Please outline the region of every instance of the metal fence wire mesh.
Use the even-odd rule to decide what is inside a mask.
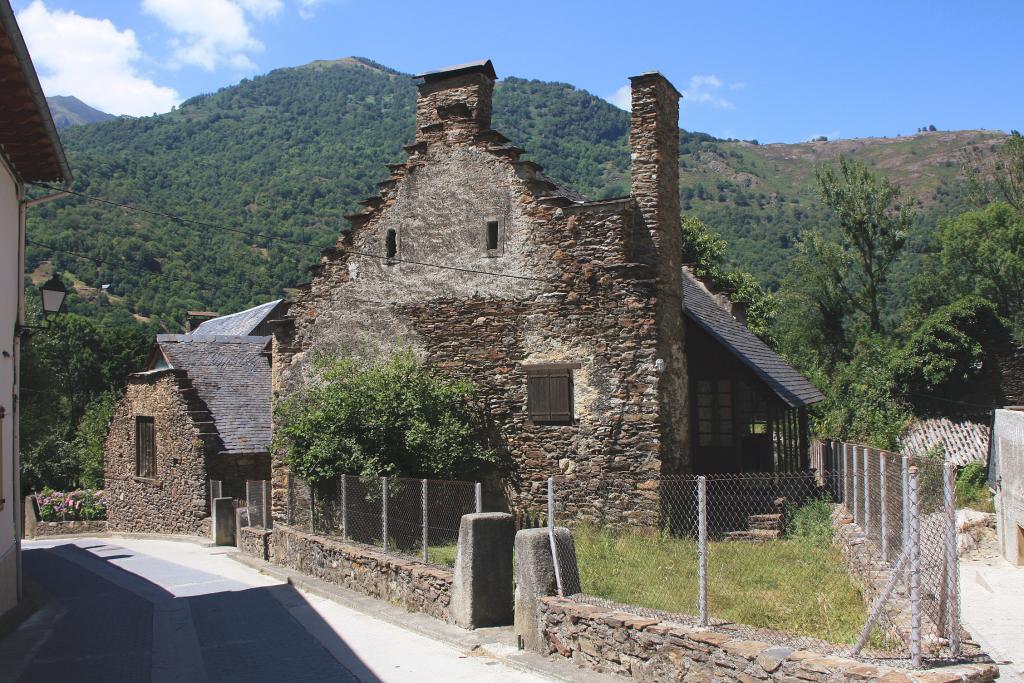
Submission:
[[[310,532],[376,547],[384,552],[404,555],[437,565],[453,566],[462,515],[480,511],[480,485],[473,482],[432,480],[391,477],[366,477],[343,475],[311,486],[292,474],[288,481],[288,517],[290,524]]]
[[[271,524],[270,509],[270,482],[265,480],[246,480],[246,503],[241,512],[240,518],[243,526],[270,528]]]
[[[593,502],[582,515],[569,491],[582,484],[561,476],[550,480],[549,515],[563,593],[582,601],[621,607],[653,617],[727,630],[748,638],[837,653],[857,653],[868,658],[904,658],[919,666],[922,657],[960,656],[960,638],[952,468],[938,459],[910,458],[857,445],[829,442],[813,444],[811,471],[781,474],[728,474],[664,477],[653,481],[585,483]],[[621,500],[634,500],[638,509],[656,508],[656,521],[645,511],[623,516]],[[554,531],[555,525],[572,527],[574,543]],[[564,558],[575,550],[577,565]]]

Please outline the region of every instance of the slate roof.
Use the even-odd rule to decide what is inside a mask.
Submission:
[[[899,446],[902,453],[913,456],[923,456],[932,448],[937,445],[943,445],[946,461],[958,466],[964,466],[974,461],[986,462],[989,450],[990,434],[990,425],[961,418],[943,418],[922,419],[911,424],[899,438]]]
[[[271,434],[271,367],[265,351],[271,337],[231,336],[158,335],[156,342],[174,369],[184,371],[211,413],[226,453],[253,453],[268,452]]]
[[[191,337],[230,336],[242,336],[251,335],[260,324],[264,322],[282,300],[278,299],[249,309],[211,319],[203,322],[191,333]]]
[[[683,276],[683,307],[688,317],[747,366],[781,399],[791,407],[802,407],[824,400],[824,396],[811,382],[779,356],[745,326],[724,310],[706,290],[684,269]]]

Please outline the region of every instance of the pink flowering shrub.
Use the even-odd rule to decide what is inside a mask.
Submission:
[[[106,495],[103,490],[85,489],[66,492],[54,491],[45,487],[42,493],[36,494],[37,501],[42,521],[59,521],[100,520],[106,518]]]

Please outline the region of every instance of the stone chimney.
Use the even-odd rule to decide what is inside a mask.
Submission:
[[[492,97],[496,74],[490,59],[446,68],[416,75],[422,81],[418,87],[416,140],[429,142],[441,139],[452,141],[463,141],[482,131],[489,129],[491,125]]]
[[[220,313],[209,311],[186,311],[184,328],[186,333],[194,331],[199,325],[208,320],[220,317]]]
[[[663,264],[666,259],[674,261],[666,265],[678,271],[681,266],[681,255],[678,146],[679,93],[671,83],[658,72],[648,72],[631,78],[631,117],[630,142],[632,166],[631,193],[641,210],[650,239],[650,244],[656,253],[655,259]]]

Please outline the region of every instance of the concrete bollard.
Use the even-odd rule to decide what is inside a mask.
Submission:
[[[557,594],[557,586],[548,528],[520,530],[515,538],[516,573],[514,629],[524,649],[547,654],[547,643],[543,636],[540,620],[540,598]],[[566,575],[577,577],[573,535],[568,528],[555,527],[555,536],[560,555],[560,563]],[[568,561],[572,563],[571,568],[567,566]]]
[[[234,501],[231,497],[214,498],[212,513],[212,527],[214,544],[219,546],[224,545],[235,545],[235,518]]]
[[[476,513],[463,515],[461,519],[452,590],[451,611],[455,623],[461,627],[471,629],[483,627],[510,625],[513,620],[513,546],[515,531],[512,515],[505,513]]]

